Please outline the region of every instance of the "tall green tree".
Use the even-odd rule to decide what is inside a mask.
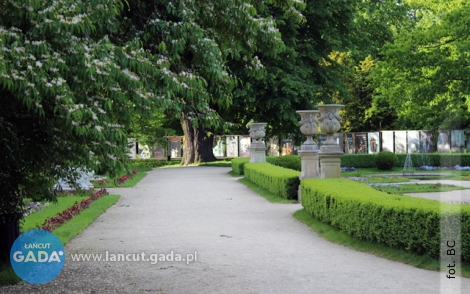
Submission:
[[[427,129],[468,127],[470,123],[469,107],[470,103],[470,69],[468,52],[470,52],[470,4],[465,0],[433,1],[409,0],[409,4],[413,10],[412,18],[416,21],[416,25],[411,31],[403,31],[398,34],[393,43],[388,44],[384,49],[384,58],[373,71],[374,85],[377,91],[373,104],[377,104],[386,101],[396,110],[401,126],[405,128],[420,128]]]
[[[349,50],[349,35],[353,26],[354,1],[341,1],[337,0],[315,1],[306,1],[306,6],[302,13],[304,21],[300,22],[295,18],[287,16],[274,7],[270,7],[268,11],[273,15],[281,33],[282,39],[286,47],[281,53],[275,56],[271,56],[261,51],[257,53],[264,66],[265,75],[259,79],[255,79],[243,71],[243,66],[236,62],[232,63],[233,72],[242,80],[236,90],[236,97],[233,105],[223,115],[226,119],[239,125],[239,132],[246,132],[246,124],[251,120],[268,123],[268,135],[287,136],[291,134],[299,134],[298,127],[299,116],[295,111],[306,109],[313,109],[315,105],[321,102],[327,103],[332,101],[332,97],[338,92],[345,93],[346,89],[341,76],[341,66],[328,56],[333,50],[342,51]]]
[[[172,101],[173,111],[179,113],[185,137],[183,165],[195,162],[216,160],[212,152],[213,138],[210,131],[222,124],[218,111],[229,106],[232,102],[233,96],[232,92],[236,84],[236,78],[230,72],[226,64],[232,60],[238,60],[243,64],[244,70],[255,76],[259,75],[262,69],[260,61],[253,53],[257,50],[263,50],[268,54],[276,54],[283,46],[279,33],[272,18],[268,15],[259,14],[268,2],[281,8],[287,15],[298,15],[297,8],[302,8],[303,2],[290,0],[274,1],[254,1],[246,0],[228,1],[224,0],[178,1],[169,1],[129,0],[130,8],[126,16],[128,20],[124,39],[130,36],[138,36],[143,42],[144,48],[160,59],[165,71],[158,82],[162,89],[161,95],[165,96]]]

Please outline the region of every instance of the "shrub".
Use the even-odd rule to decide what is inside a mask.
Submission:
[[[374,160],[376,155],[374,154],[344,154],[341,158],[341,167],[345,167],[366,168],[372,168],[376,166]]]
[[[298,171],[301,171],[301,160],[300,156],[296,155],[286,155],[284,156],[276,157],[273,163],[274,165],[290,169]]]
[[[462,260],[468,263],[470,259],[470,234],[460,234],[460,227],[464,233],[470,228],[470,207],[466,205],[459,205],[444,203],[437,201],[385,193],[376,190],[363,184],[343,179],[306,179],[301,182],[302,204],[306,211],[318,220],[336,227],[353,237],[363,240],[381,243],[393,248],[401,249],[421,255],[428,255],[434,258],[439,258],[441,246],[445,246],[447,241],[461,238]],[[445,229],[441,229],[442,224],[453,224],[460,219],[461,226],[452,226],[446,225]]]
[[[397,157],[394,153],[387,151],[382,151],[375,156],[375,163],[376,167],[380,170],[390,170],[396,165],[397,161]]]
[[[300,182],[299,180],[300,172],[266,163],[247,163],[244,168],[245,176],[249,180],[259,186],[279,196],[289,199],[297,199],[297,192]]]
[[[131,164],[139,166],[143,166],[151,168],[155,168],[170,165],[175,165],[180,163],[182,161],[178,160],[171,160],[171,161],[156,159],[132,159],[130,162]]]
[[[248,157],[241,157],[237,158],[233,158],[231,162],[232,170],[233,173],[237,175],[243,175],[244,173],[244,165],[250,161],[250,158]]]

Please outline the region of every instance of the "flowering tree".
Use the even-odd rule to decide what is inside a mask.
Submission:
[[[304,4],[298,0],[259,1],[243,0],[230,1],[220,0],[152,1],[146,0],[133,0],[128,2],[130,7],[126,14],[126,36],[138,36],[143,42],[144,48],[156,56],[163,70],[158,81],[160,85],[159,92],[174,106],[170,109],[180,114],[182,126],[185,136],[183,165],[195,162],[216,160],[212,152],[212,143],[213,137],[209,131],[224,124],[217,113],[219,109],[228,107],[232,102],[233,90],[238,78],[228,70],[228,63],[233,60],[240,60],[243,64],[244,70],[253,76],[263,74],[263,65],[254,53],[258,50],[273,55],[280,51],[284,46],[272,17],[266,13],[267,4],[273,5],[300,20],[302,17],[297,10],[303,8]]]
[[[227,62],[233,59],[243,60],[248,72],[259,74],[263,67],[253,52],[265,49],[267,54],[275,54],[283,45],[272,18],[261,15],[267,2],[283,9],[285,13],[301,17],[296,10],[304,5],[298,0],[251,1],[202,0],[165,1],[135,0],[73,0],[5,0],[0,2],[0,124],[2,168],[0,175],[0,212],[18,211],[23,196],[54,199],[52,185],[59,176],[73,181],[75,176],[71,167],[86,167],[94,170],[99,165],[112,173],[125,165],[127,158],[127,129],[133,116],[150,117],[158,109],[179,114],[186,134],[185,164],[202,160],[200,146],[207,141],[206,130],[221,123],[215,108],[229,106],[232,99],[231,91],[236,83],[236,78],[227,71]]]

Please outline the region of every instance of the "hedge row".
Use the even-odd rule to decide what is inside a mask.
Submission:
[[[248,163],[244,165],[244,171],[245,177],[257,185],[279,196],[289,199],[297,199],[297,193],[300,182],[299,180],[300,172],[273,165],[269,163]]]
[[[237,158],[233,158],[231,162],[232,170],[233,173],[237,175],[244,175],[244,165],[250,161],[250,157],[241,157]],[[273,164],[277,157],[271,156],[267,156],[266,158],[266,162]]]
[[[425,166],[431,166],[452,167],[456,165],[465,166],[470,166],[470,154],[442,154],[432,153],[428,154],[414,153],[411,157],[414,167]],[[376,167],[374,160],[376,155],[374,154],[344,154],[341,158],[341,166],[344,167],[367,168],[372,168]],[[286,156],[266,157],[266,161],[272,164],[300,171],[301,161],[299,155],[284,155]],[[249,162],[249,157],[232,158],[232,170],[235,174],[242,175],[244,174],[243,165]],[[396,167],[403,167],[406,159],[407,154],[397,154],[397,162]]]
[[[393,248],[403,249],[421,255],[425,254],[435,258],[439,258],[441,245],[446,248],[446,241],[458,241],[461,237],[462,260],[470,263],[470,207],[465,205],[453,205],[433,200],[396,195],[380,192],[364,184],[342,179],[306,179],[301,182],[302,205],[308,213],[323,222],[334,226],[356,238],[373,242],[381,243]],[[443,229],[441,234],[441,223],[450,224]],[[458,224],[461,223],[461,236]]]
[[[470,154],[464,153],[455,154],[430,153],[426,154],[420,153],[412,153],[411,157],[414,167],[425,166],[431,166],[452,167],[456,165],[465,166],[470,166]],[[376,154],[346,154],[341,157],[341,167],[370,168],[376,167],[374,161]],[[403,167],[407,156],[407,154],[396,154],[398,161],[397,159],[396,167]]]
[[[301,171],[301,160],[300,156],[296,155],[284,155],[286,156],[281,156],[275,157],[273,163],[274,165],[294,170],[299,171]]]
[[[168,165],[173,165],[178,164],[182,161],[178,160],[173,160],[169,161],[156,159],[150,158],[152,159],[132,159],[130,162],[131,164],[136,165],[143,166],[151,168],[155,168]]]

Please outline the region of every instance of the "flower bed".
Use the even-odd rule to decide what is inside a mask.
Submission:
[[[28,201],[26,202],[25,203],[25,211],[23,215],[23,217],[25,217],[44,208],[48,206],[50,204],[47,202],[34,202]]]
[[[462,170],[470,171],[470,166],[462,166],[456,165],[452,167],[448,167],[430,166],[420,166],[416,169],[421,170],[436,170],[440,169],[447,170],[455,170],[464,171]]]
[[[100,190],[90,195],[90,197],[83,200],[79,203],[77,202],[71,207],[65,210],[46,220],[41,227],[43,229],[51,232],[80,213],[83,210],[89,207],[93,201],[98,199],[104,196],[110,194],[104,189],[100,189]]]

